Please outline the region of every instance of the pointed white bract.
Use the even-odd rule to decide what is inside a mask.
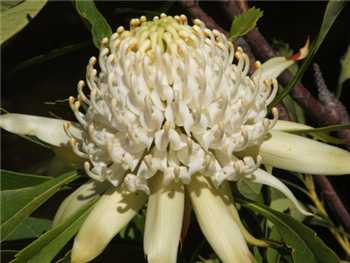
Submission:
[[[291,171],[314,174],[325,175],[337,175],[350,174],[350,152],[333,146],[300,136],[280,131],[274,130],[271,133],[271,137],[262,144],[258,153],[262,156],[262,162],[275,167]]]
[[[184,186],[178,182],[171,181],[167,184],[163,175],[157,175],[151,179],[150,186],[151,193],[148,201],[146,219],[144,237],[144,251],[149,263],[161,263],[165,262],[170,263],[176,263],[178,249],[183,220],[184,206]]]
[[[103,183],[97,182],[92,180],[84,184],[77,189],[67,197],[65,199],[61,204],[55,215],[53,222],[53,227],[61,223],[63,223],[88,203],[97,197],[107,189],[110,185]]]
[[[146,202],[146,196],[143,192],[133,193],[125,193],[125,187],[121,186],[117,188],[111,188],[102,196],[84,222],[77,235],[75,238],[71,256],[71,263],[82,263],[89,262],[100,254],[116,234],[118,234],[130,221],[134,217],[138,211]]]
[[[68,144],[71,137],[66,133],[64,129],[64,125],[67,121],[57,119],[35,116],[31,115],[8,113],[10,114],[6,114],[0,115],[0,127],[12,133],[20,135],[25,135],[34,136],[44,142],[54,146],[63,146]],[[71,133],[78,138],[81,137],[81,130],[75,125],[71,125]]]
[[[303,215],[307,216],[311,216],[312,214],[304,209],[304,208],[295,197],[294,195],[285,184],[278,179],[272,175],[261,169],[257,169],[253,174],[251,180],[256,183],[267,185],[276,189],[282,192],[296,207]]]
[[[195,213],[201,229],[203,233],[214,250],[224,263],[231,263],[235,262],[244,263],[251,263],[255,261],[248,248],[241,232],[230,211],[230,201],[225,193],[211,185],[207,178],[202,175],[199,175],[192,178],[191,183],[187,186]]]
[[[235,204],[234,200],[230,186],[228,182],[223,182],[221,186],[220,185],[220,190],[223,197],[225,197],[226,202],[228,209],[230,212],[234,220],[237,224],[245,240],[250,244],[256,246],[265,247],[269,245],[264,241],[259,239],[258,239],[251,235],[244,225],[241,220],[238,212],[235,206]]]

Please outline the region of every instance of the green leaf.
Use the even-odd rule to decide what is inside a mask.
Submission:
[[[292,257],[295,263],[304,263],[306,258],[308,263],[339,263],[339,260],[337,256],[331,249],[327,247],[314,231],[287,215],[273,210],[263,205],[246,201],[247,200],[239,200],[243,206],[267,217],[275,226],[278,230],[282,240],[292,249]]]
[[[231,39],[235,39],[246,34],[250,31],[256,27],[256,24],[259,19],[263,16],[263,11],[254,7],[252,7],[243,13],[237,16],[235,16],[231,25],[229,36]]]
[[[25,219],[22,224],[20,224],[16,230],[6,239],[10,241],[13,240],[26,239],[35,238],[39,237],[42,233],[50,229],[52,222],[51,220],[44,219],[32,217],[28,217],[30,218]]]
[[[2,240],[6,240],[13,231],[27,218],[38,208],[53,195],[60,190],[60,188],[78,178],[79,177],[76,171],[66,173],[58,177],[43,183],[36,186],[24,188],[16,190],[7,190],[1,192],[1,224],[0,228],[1,230]]]
[[[281,256],[276,249],[269,247],[268,247],[266,251],[266,259],[268,263],[279,263],[281,258]],[[269,235],[269,239],[276,241],[280,241],[281,239],[280,235],[276,227],[277,226],[273,226]]]
[[[255,183],[248,180],[241,180],[237,182],[237,187],[240,193],[245,197],[252,200],[256,201],[259,199],[262,187],[262,185],[260,184]]]
[[[1,169],[0,172],[1,186],[1,190],[8,190],[34,186],[41,183],[46,182],[53,178],[46,176],[41,176],[23,173],[16,172],[12,171],[4,170]]]
[[[44,6],[48,0],[27,0],[20,3],[19,4],[17,0],[13,5],[1,5],[1,35],[0,34],[1,44],[2,44],[14,35],[21,30],[30,22],[33,17],[35,17]]]
[[[305,219],[305,217],[296,207],[293,202],[286,198],[284,194],[283,194],[279,191],[275,189],[271,189],[271,201],[269,206],[274,210],[280,212],[284,213],[282,212],[288,211],[290,216],[291,216],[298,221],[301,222]]]
[[[77,211],[76,213],[63,223],[58,225],[54,228],[41,236],[17,254],[15,259],[10,262],[15,263],[50,263],[60,251],[72,238],[78,231],[88,215],[93,208],[98,198],[96,198]]]
[[[12,68],[8,74],[9,77],[14,77],[18,71],[31,67],[31,66],[41,64],[52,60],[56,58],[76,51],[89,46],[92,43],[89,41],[85,41],[80,43],[69,45],[51,50],[47,53],[36,56],[22,62],[18,63],[13,69]]]
[[[341,61],[341,71],[339,76],[338,85],[336,93],[337,98],[340,98],[342,90],[343,85],[346,80],[350,79],[350,45]]]
[[[91,26],[91,32],[93,39],[94,45],[98,48],[99,48],[101,41],[104,37],[110,37],[112,33],[112,32],[111,28],[106,20],[103,16],[98,10],[93,0],[76,0],[75,5],[76,9],[80,16],[87,20]]]
[[[312,44],[310,48],[309,54],[296,74],[293,79],[289,82],[287,87],[279,94],[271,104],[270,107],[277,105],[299,82],[311,63],[313,58],[317,52],[319,48],[326,36],[337,17],[344,7],[346,3],[343,1],[329,1],[326,8],[320,30],[315,40]]]
[[[318,128],[302,129],[290,130],[286,131],[292,133],[297,134],[306,134],[322,132],[330,132],[342,129],[349,129],[350,127],[350,123],[347,123],[343,124],[339,124],[326,126]]]

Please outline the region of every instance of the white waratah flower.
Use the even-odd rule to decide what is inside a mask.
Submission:
[[[277,110],[273,108],[273,120],[266,119],[268,105],[276,95],[277,89],[276,77],[295,61],[281,57],[274,58],[261,65],[257,62],[255,71],[252,76],[248,75],[250,66],[248,57],[241,48],[237,48],[220,32],[206,28],[203,22],[196,19],[193,26],[188,25],[185,15],[171,17],[164,14],[148,22],[144,16],[130,21],[130,32],[121,27],[108,39],[103,39],[98,60],[100,72],[94,69],[97,59],[92,56],[87,67],[86,83],[89,89],[86,96],[85,81],[78,82],[78,98],[69,98],[70,105],[79,123],[70,123],[55,119],[17,114],[1,115],[0,126],[8,131],[19,134],[32,135],[52,145],[65,147],[69,143],[77,155],[86,160],[84,164],[85,170],[92,180],[79,188],[64,201],[56,214],[54,225],[62,223],[81,207],[97,195],[101,197],[76,236],[72,252],[72,263],[88,262],[101,253],[113,237],[133,218],[148,199],[144,239],[144,250],[149,262],[176,262],[178,247],[182,225],[186,190],[189,195],[201,229],[211,245],[223,262],[255,262],[244,240],[256,244],[265,244],[250,235],[241,222],[236,210],[228,181],[249,180],[277,188],[290,198],[303,213],[307,214],[288,188],[279,180],[260,168],[260,163],[297,172],[317,174],[350,174],[350,155],[347,151],[300,136],[287,133],[288,129],[298,129],[306,126],[295,123],[277,121]],[[296,57],[300,59],[307,53],[302,49]]]

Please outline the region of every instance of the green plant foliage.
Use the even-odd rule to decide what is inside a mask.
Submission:
[[[1,191],[1,223],[0,230],[1,228],[2,241],[6,240],[13,231],[38,208],[65,185],[71,182],[79,177],[76,171],[72,171],[64,174],[58,177],[43,183],[36,186],[12,190]]]
[[[294,78],[290,81],[288,85],[275,99],[271,104],[270,107],[272,107],[278,104],[295,86],[299,82],[311,63],[313,58],[317,52],[322,43],[333,24],[337,17],[345,6],[345,2],[341,1],[329,1],[326,8],[320,30],[315,40],[311,45],[310,49],[309,54],[298,71]]]
[[[25,219],[7,239],[9,241],[13,240],[28,239],[35,238],[39,237],[42,233],[50,229],[52,223],[51,220],[44,219],[32,217],[29,217]]]
[[[245,197],[252,200],[257,201],[261,197],[260,192],[261,194],[262,185],[246,180],[241,180],[237,182],[237,187],[240,193]]]
[[[92,43],[89,41],[85,41],[87,42],[83,42],[75,44],[69,45],[51,50],[47,53],[39,55],[24,61],[15,66],[8,74],[9,77],[14,77],[18,71],[28,68],[32,66],[41,64],[52,60],[58,57],[71,53],[89,46]]]
[[[94,44],[97,48],[99,48],[101,41],[104,37],[108,37],[112,34],[112,30],[106,19],[103,16],[98,10],[93,0],[77,0],[76,2],[75,0],[75,5],[76,9],[80,16],[88,21],[91,27],[91,32]]]
[[[350,45],[341,61],[341,71],[339,76],[337,92],[336,93],[337,97],[339,98],[341,95],[343,85],[346,80],[350,79]]]
[[[257,22],[263,15],[263,11],[257,8],[253,7],[238,16],[234,17],[233,22],[232,22],[230,31],[229,36],[231,39],[235,39],[246,34],[250,31],[256,27]]]
[[[10,1],[1,1],[1,34],[0,39],[2,44],[25,27],[29,23],[31,19],[28,19],[28,17],[33,18],[37,15],[44,6],[48,0],[26,0],[24,1],[13,1],[13,3]]]
[[[17,254],[16,253],[15,259],[10,263],[50,263],[54,258],[60,251],[72,238],[78,231],[83,223],[85,219],[93,208],[98,198],[96,198],[87,204],[79,210],[71,217],[66,221],[58,225],[54,228],[41,236]]]
[[[339,263],[339,260],[336,254],[324,244],[314,231],[304,225],[291,217],[287,215],[273,210],[263,205],[242,200],[241,201],[243,206],[256,212],[268,218],[275,225],[282,239],[291,250],[293,261],[295,263],[305,263],[306,258],[308,263]]]
[[[1,189],[2,191],[34,186],[44,182],[46,182],[53,178],[46,176],[41,176],[23,173],[13,172],[15,171],[2,170],[1,168],[0,173],[1,185]]]

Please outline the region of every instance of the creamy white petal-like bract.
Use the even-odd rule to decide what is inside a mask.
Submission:
[[[84,263],[90,261],[100,254],[116,234],[118,234],[130,221],[134,217],[138,211],[146,202],[146,196],[143,192],[133,193],[127,193],[123,185],[117,188],[111,188],[102,196],[84,222],[77,235],[74,240],[71,258],[71,263]]]
[[[170,181],[167,185],[163,175],[157,175],[151,179],[150,185],[151,193],[148,201],[146,219],[144,237],[144,249],[148,262],[153,263],[161,263],[165,262],[170,263],[176,263],[178,249],[183,220],[184,208],[184,186],[179,182]]]
[[[300,130],[309,129],[313,129],[313,127],[300,123],[289,121],[282,120],[278,120],[272,129],[275,130],[285,131],[287,132],[291,130]]]
[[[248,248],[241,232],[230,211],[230,204],[226,198],[225,194],[221,192],[220,188],[216,188],[202,175],[198,175],[192,178],[191,183],[187,186],[195,213],[201,229],[203,233],[214,250],[224,263],[232,263],[236,262],[245,263],[251,263],[255,261]]]
[[[61,203],[59,208],[56,213],[53,222],[53,226],[55,226],[66,221],[71,216],[88,203],[94,199],[106,190],[110,185],[106,183],[102,183],[91,180],[81,186],[72,193]]]
[[[277,168],[304,173],[327,175],[337,175],[350,174],[350,153],[343,149],[300,136],[276,130],[271,130],[271,137],[260,145],[259,153],[262,157],[262,162]]]
[[[282,192],[296,207],[303,215],[307,216],[311,216],[313,214],[311,213],[306,211],[304,208],[298,201],[294,195],[284,183],[272,175],[265,171],[261,169],[257,169],[253,174],[252,177],[252,181],[256,183],[263,184],[270,186]]]
[[[37,116],[21,114],[10,113],[6,114],[0,115],[0,127],[12,133],[20,135],[25,135],[34,136],[46,143],[50,144],[54,146],[63,146],[68,144],[71,138],[64,129],[64,123],[68,121],[63,120]],[[81,136],[81,130],[75,125],[71,125],[71,133],[78,138],[82,137]]]

